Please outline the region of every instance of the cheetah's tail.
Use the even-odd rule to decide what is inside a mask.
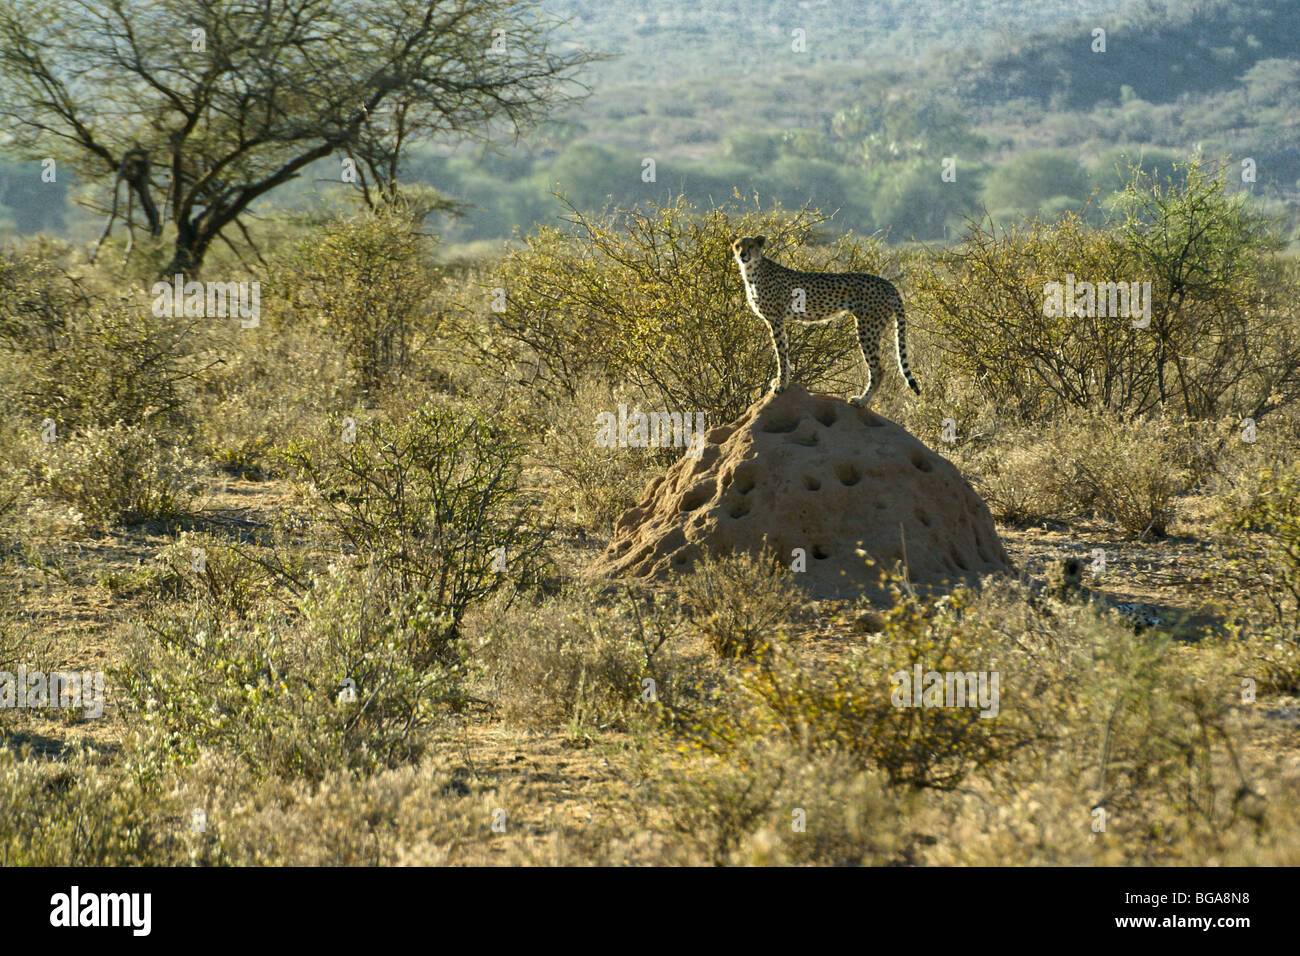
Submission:
[[[895,331],[897,358],[900,370],[911,390],[919,396],[921,394],[919,386],[910,369],[907,357],[905,320],[903,307],[901,301],[895,303]]]

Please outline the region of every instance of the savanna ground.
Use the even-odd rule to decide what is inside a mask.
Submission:
[[[33,239],[0,258],[0,536],[0,668],[106,672],[105,715],[72,709],[0,708],[0,864],[1188,864],[1300,864],[1300,308],[1300,269],[1265,222],[1223,192],[1214,167],[1193,163],[1173,182],[1134,177],[1102,228],[1072,214],[1002,230],[974,221],[956,246],[902,249],[843,234],[813,210],[677,205],[574,221],[528,235],[500,260],[449,261],[399,203],[311,224],[264,222],[265,263],[210,256],[204,279],[261,281],[261,319],[157,316],[150,288],[166,250],[140,242],[126,266],[111,243],[94,267],[77,247]],[[910,594],[903,568],[883,568],[898,598],[892,607],[807,601],[790,573],[757,560],[725,559],[659,585],[591,580],[584,573],[620,514],[681,451],[598,447],[595,416],[618,406],[706,413],[710,426],[729,421],[760,396],[773,366],[765,329],[747,310],[728,244],[734,234],[760,234],[787,265],[873,271],[900,282],[921,400],[890,376],[874,407],[953,460],[985,498],[1021,574],[935,600]],[[889,675],[917,663],[938,671],[999,671],[1003,698],[995,720],[963,708],[894,708]],[[1043,315],[1043,286],[1070,273],[1084,281],[1151,281],[1151,322]],[[794,364],[803,382],[828,394],[854,394],[863,374],[849,323],[794,331]],[[1064,556],[1083,558],[1088,594],[1155,604],[1162,623],[1139,631],[1104,603],[1053,583]]]

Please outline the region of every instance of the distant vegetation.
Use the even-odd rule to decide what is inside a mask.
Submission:
[[[1148,168],[1195,153],[1253,161],[1254,182],[1235,180],[1294,242],[1300,234],[1300,23],[1300,6],[1286,0],[1132,3],[1104,0],[1086,3],[989,2],[962,4],[892,1],[871,4],[715,3],[694,11],[664,2],[607,5],[579,0],[550,0],[543,8],[570,21],[572,43],[614,55],[586,73],[594,94],[583,106],[563,111],[507,150],[427,144],[409,153],[404,174],[466,204],[464,218],[436,217],[435,229],[450,242],[503,238],[553,220],[564,211],[554,192],[585,212],[684,195],[697,204],[720,203],[739,193],[796,207],[808,201],[832,213],[839,227],[896,241],[949,239],[986,210],[996,221],[1082,210],[1096,223],[1127,176],[1127,159],[1142,159]],[[56,193],[34,188],[39,167],[0,162],[0,228],[26,232],[93,228],[62,185]],[[316,201],[338,175],[332,158],[279,193],[274,201],[299,205]],[[1092,52],[1096,27],[1106,29],[1106,52]],[[794,30],[805,30],[806,53],[793,52]],[[954,159],[955,181],[940,178],[947,158]]]

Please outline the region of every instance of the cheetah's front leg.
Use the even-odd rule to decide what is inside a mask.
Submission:
[[[779,318],[774,321],[769,321],[768,326],[778,366],[778,375],[769,382],[769,387],[773,393],[780,394],[787,388],[791,375],[791,369],[789,357],[789,348],[788,331],[783,318]]]

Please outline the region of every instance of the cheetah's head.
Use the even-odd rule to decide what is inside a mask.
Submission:
[[[765,242],[766,236],[759,236],[755,237],[737,237],[732,244],[732,250],[735,257],[743,269],[746,265],[755,264],[762,258],[762,248]]]

